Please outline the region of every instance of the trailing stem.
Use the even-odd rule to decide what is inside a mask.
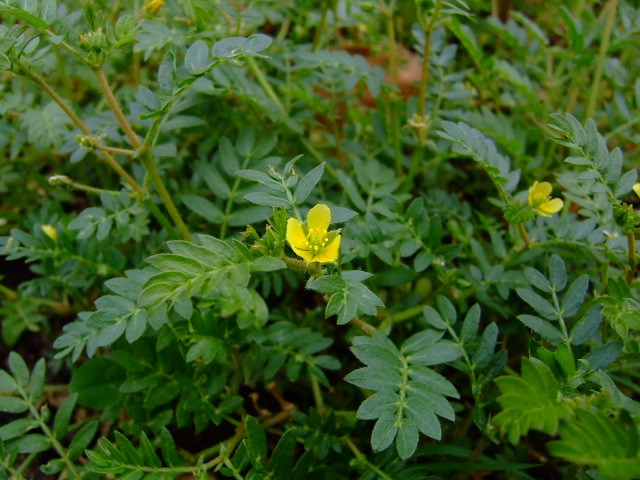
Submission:
[[[628,245],[628,249],[629,269],[627,273],[627,283],[631,283],[635,277],[636,261],[636,247],[635,232],[627,232]]]
[[[586,114],[587,119],[593,116],[600,90],[600,85],[603,72],[604,62],[609,46],[614,22],[618,5],[618,0],[610,0],[605,7],[606,11],[606,21],[602,36],[599,52],[596,63],[593,80],[589,96]]]
[[[44,90],[60,107],[80,130],[94,142],[95,138],[84,122],[62,98],[57,93],[46,81],[45,79],[35,72],[34,72],[18,59],[13,58],[12,61],[21,68],[24,73]],[[139,195],[144,195],[145,192],[142,186],[135,181],[123,168],[108,151],[101,151],[102,156],[108,165],[114,169],[133,189]]]
[[[193,241],[192,237],[188,229],[176,207],[165,185],[160,176],[154,161],[148,148],[142,148],[143,144],[133,130],[125,116],[104,74],[103,68],[95,68],[94,71],[97,77],[102,91],[117,119],[134,148],[140,152],[141,160],[146,170],[169,214],[184,239],[189,241]]]

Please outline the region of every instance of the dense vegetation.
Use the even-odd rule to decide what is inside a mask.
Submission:
[[[636,236],[639,231],[637,167],[640,150],[640,9],[635,1],[445,0],[216,0],[8,0],[0,1],[0,243],[1,263],[0,478],[121,479],[223,478],[248,479],[625,479],[640,478],[640,304]]]

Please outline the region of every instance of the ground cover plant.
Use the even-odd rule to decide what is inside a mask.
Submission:
[[[640,223],[637,166],[640,150],[640,9],[634,1],[336,0],[132,0],[0,0],[0,244],[1,262],[0,478],[121,479],[233,478],[238,479],[640,479],[640,301],[636,244]]]

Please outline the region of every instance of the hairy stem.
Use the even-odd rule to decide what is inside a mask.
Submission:
[[[134,148],[142,150],[141,160],[169,215],[185,240],[193,241],[192,237],[185,223],[177,209],[165,185],[160,176],[154,161],[148,149],[142,149],[143,145],[126,118],[105,76],[102,68],[96,68],[94,71],[99,81],[100,86],[109,104],[117,119]]]
[[[19,60],[13,58],[12,61],[24,71],[27,76],[41,87],[61,108],[73,122],[84,134],[92,139],[95,138],[84,122],[80,118],[46,81],[43,77],[31,70]],[[145,191],[123,168],[110,153],[103,151],[102,156],[108,165],[114,169],[139,195],[144,195]]]
[[[627,283],[631,283],[635,277],[636,261],[636,245],[635,234],[632,232],[627,232],[628,245],[628,249],[629,269],[627,273]]]
[[[592,117],[594,113],[601,86],[600,85],[602,77],[604,62],[610,42],[611,35],[616,14],[619,0],[610,0],[605,7],[606,11],[606,21],[602,36],[598,57],[597,56],[595,71],[589,96],[586,114],[587,119]]]
[[[142,143],[132,128],[125,116],[105,76],[102,68],[94,68],[94,72],[98,79],[101,89],[104,94],[106,99],[122,128],[129,139],[132,146],[137,149],[141,147]]]
[[[525,227],[523,223],[518,223],[518,228],[521,235],[525,243],[526,248],[529,249],[533,246],[533,244],[529,237]]]
[[[323,32],[325,27],[327,14],[329,9],[329,2],[326,0],[323,3],[320,22],[316,28],[312,45],[312,52],[316,52],[319,48]]]
[[[426,112],[426,99],[427,85],[430,77],[429,64],[431,46],[432,34],[436,21],[439,17],[442,5],[440,0],[436,0],[434,11],[425,29],[425,41],[423,47],[423,61],[420,86],[419,90],[418,113],[421,122],[425,122]],[[426,144],[427,128],[418,129],[418,137],[420,146],[422,147]]]
[[[166,209],[183,238],[188,241],[194,241],[188,229],[176,207],[158,172],[153,159],[147,151],[142,157],[142,162],[146,169]]]

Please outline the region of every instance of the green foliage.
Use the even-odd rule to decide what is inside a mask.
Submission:
[[[441,437],[441,428],[436,415],[453,421],[455,417],[454,410],[446,397],[459,398],[459,394],[451,383],[434,370],[427,367],[457,360],[461,353],[456,344],[442,339],[442,334],[432,330],[427,330],[411,336],[399,349],[387,338],[379,334],[369,337],[357,337],[353,339],[354,345],[351,349],[355,356],[367,366],[347,374],[346,380],[355,385],[376,392],[361,404],[357,413],[358,419],[377,420],[370,438],[373,451],[383,451],[395,440],[396,450],[402,459],[410,458],[418,445],[418,431],[438,441]]]
[[[560,429],[560,440],[550,441],[548,447],[552,454],[578,464],[595,465],[604,477],[615,479],[631,479],[640,475],[640,462],[637,425],[626,415],[621,415],[614,419],[597,410],[577,409],[575,421],[563,423]]]
[[[562,397],[559,389],[559,385],[550,368],[536,358],[523,358],[521,365],[521,375],[512,375],[499,377],[496,381],[502,395],[498,398],[503,410],[493,418],[493,423],[507,433],[510,442],[514,444],[531,429],[538,430],[554,436],[557,432],[560,420],[572,418],[574,414],[572,409]]]
[[[361,479],[467,478],[478,471],[491,478],[636,478],[638,474],[640,303],[636,236],[640,231],[636,159],[640,148],[639,9],[633,2],[576,1],[538,9],[526,2],[439,0],[407,2],[248,2],[180,0],[124,2],[49,0],[0,0],[0,313],[2,320],[0,387],[0,479],[51,476],[72,479],[116,478]],[[289,218],[303,220],[316,204],[328,205],[332,219],[302,222],[310,244],[340,237],[340,249],[323,263],[306,263],[287,242]]]

